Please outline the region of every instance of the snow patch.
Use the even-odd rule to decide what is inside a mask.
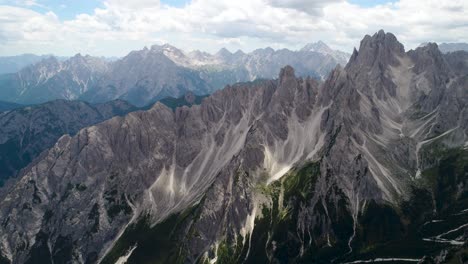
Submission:
[[[115,263],[116,264],[125,264],[128,260],[133,252],[137,247],[137,245],[136,245],[133,247],[128,251],[127,251],[126,255],[120,257]]]
[[[424,238],[423,241],[439,243],[455,245],[463,245],[464,243],[465,242],[453,240],[440,239],[434,238]]]
[[[436,237],[437,239],[441,239],[442,237],[452,233],[455,232],[459,231],[467,227],[468,227],[468,223],[463,225],[462,225],[454,229],[448,231],[437,236]]]
[[[461,230],[467,227],[468,227],[468,224],[465,224],[458,227],[443,233],[438,235],[434,237],[429,238],[425,238],[422,240],[432,242],[448,244],[455,245],[462,245],[466,242],[463,241],[453,240],[442,238],[445,236],[450,234]]]
[[[356,231],[358,219],[359,207],[360,202],[359,198],[359,194],[357,194],[356,199],[355,206],[352,218],[353,218],[353,233],[349,239],[348,242],[349,252],[346,254],[350,254],[353,252],[352,243],[352,242],[356,235]]]
[[[212,259],[209,257],[209,253],[207,252],[205,252],[204,257],[210,264],[215,264],[217,262],[218,258],[218,254],[219,242],[215,242],[214,247],[215,245],[214,253],[214,257]]]
[[[468,209],[464,209],[466,210],[463,210],[456,214],[452,214],[455,215],[462,215],[466,213],[468,213]]]
[[[243,245],[245,245],[246,239],[248,234],[249,243],[249,246],[246,255],[246,259],[248,258],[250,251],[251,247],[251,243],[253,231],[255,226],[255,221],[257,210],[257,206],[255,203],[252,212],[247,216],[246,221],[244,227],[241,228],[240,233],[243,238]]]

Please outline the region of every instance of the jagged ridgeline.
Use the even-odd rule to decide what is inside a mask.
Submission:
[[[367,261],[463,263],[467,259],[468,187],[468,139],[468,53],[443,54],[432,44],[407,52],[392,34],[381,31],[371,36],[366,36],[345,67],[337,67],[322,85],[309,78],[296,78],[293,68],[283,67],[278,79],[229,86],[204,99],[201,105],[172,109],[158,103],[146,111],[135,112],[83,129],[72,137],[63,137],[28,168],[0,204],[0,249],[3,262],[22,263],[336,263]]]

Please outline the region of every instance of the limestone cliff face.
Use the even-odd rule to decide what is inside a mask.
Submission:
[[[381,31],[372,36],[366,36],[346,67],[337,67],[322,85],[311,79],[296,78],[292,67],[283,67],[277,80],[229,86],[204,99],[201,105],[171,109],[159,103],[147,111],[134,112],[81,130],[74,137],[64,136],[25,171],[21,179],[0,204],[0,247],[3,259],[16,263],[41,261],[59,263],[113,263],[117,261],[140,263],[147,261],[175,262],[224,261],[261,263],[266,262],[280,263],[353,259],[363,256],[379,243],[400,239],[410,234],[411,227],[434,216],[432,212],[444,212],[451,206],[440,206],[441,203],[457,204],[467,192],[466,179],[454,172],[454,184],[433,189],[427,171],[444,164],[446,152],[455,149],[463,155],[467,139],[466,74],[453,64],[467,65],[465,61],[443,55],[431,45],[407,53],[392,34]],[[420,207],[412,209],[415,189],[429,196]],[[457,189],[457,197],[445,196],[446,191]],[[434,244],[447,237],[428,237]],[[383,229],[379,229],[379,216],[384,218]],[[455,244],[461,242],[460,237],[449,240]],[[418,217],[410,215],[418,211]]]

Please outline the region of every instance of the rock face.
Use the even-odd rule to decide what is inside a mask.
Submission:
[[[248,54],[239,51],[233,54],[225,49],[214,55],[197,51],[186,54],[182,51],[170,45],[155,46],[138,51],[133,51],[122,59],[111,62],[101,58],[77,55],[65,61],[60,61],[54,57],[49,57],[34,65],[25,68],[17,73],[0,75],[0,95],[3,100],[7,101],[28,104],[40,103],[55,99],[65,99],[70,100],[79,99],[94,103],[104,102],[116,99],[122,99],[128,101],[137,106],[145,106],[163,98],[170,97],[179,98],[189,91],[197,95],[207,95],[232,83],[275,78],[280,69],[288,64],[294,66],[299,76],[310,76],[323,79],[339,62],[343,65],[347,62],[347,54],[332,50],[323,43],[319,47],[309,46],[300,51],[291,51],[286,49],[275,51],[270,48],[257,50]]]
[[[134,112],[81,130],[73,137],[65,136],[23,171],[21,180],[13,186],[0,204],[0,249],[3,261],[17,263],[121,263],[236,262],[259,263],[321,262],[325,263],[388,258],[417,261],[425,255],[439,257],[441,249],[458,250],[463,243],[466,220],[468,147],[467,72],[460,69],[468,64],[463,56],[444,56],[434,44],[407,53],[393,34],[381,31],[372,36],[366,36],[345,67],[337,67],[321,86],[312,79],[297,78],[292,67],[284,67],[276,80],[229,86],[204,99],[201,105],[171,109],[159,103],[147,111]]]
[[[74,101],[56,100],[45,104],[21,108],[0,114],[0,126],[2,127],[0,134],[0,182],[2,186],[7,179],[16,175],[20,169],[25,167],[43,151],[51,147],[62,135],[67,134],[73,135],[78,132],[81,128],[95,124],[118,115],[124,115],[129,112],[135,110],[135,107],[124,101],[112,101],[104,104],[94,105],[78,101]]]

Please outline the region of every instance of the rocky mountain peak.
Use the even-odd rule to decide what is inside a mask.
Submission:
[[[169,44],[165,44],[161,46],[157,45],[153,45],[151,48],[151,52],[153,53],[162,54],[164,55],[175,63],[182,66],[187,67],[191,65],[191,62],[189,57],[181,50]]]
[[[412,60],[416,62],[414,69],[418,74],[424,71],[436,72],[439,74],[444,73],[442,74],[446,75],[448,70],[448,66],[444,58],[443,54],[438,47],[437,43],[426,43],[426,45],[418,47],[417,49],[413,50],[408,53]]]
[[[361,41],[359,50],[356,54],[356,50],[353,54],[351,61],[355,61],[359,64],[363,66],[367,66],[371,67],[377,64],[384,65],[398,65],[397,56],[402,56],[405,52],[404,46],[402,45],[392,33],[386,33],[382,30],[381,30],[372,36],[366,35],[362,41]]]
[[[72,57],[69,60],[65,61],[72,64],[75,63],[85,63],[91,59],[92,57],[88,55],[84,56],[80,53],[77,53],[76,55]]]
[[[52,75],[59,71],[60,71],[61,65],[60,61],[54,56],[50,56],[33,65],[31,65],[21,70],[18,75],[29,80],[27,82],[35,82],[39,83],[45,79],[48,79]],[[37,80],[35,80],[37,76]]]
[[[280,84],[282,84],[286,81],[290,79],[295,79],[295,73],[294,68],[288,65],[283,68],[282,68],[280,72],[279,79]]]
[[[356,60],[357,56],[359,55],[359,53],[355,47],[353,48],[353,52],[350,58],[350,61],[352,61]]]
[[[397,39],[392,33],[386,33],[382,30],[379,31],[372,36],[366,35],[360,44],[359,52],[358,52],[361,56],[366,55],[370,55],[374,54],[377,56],[374,56],[376,60],[383,59],[391,59],[390,55],[402,55],[405,51],[404,47]]]
[[[339,62],[339,63],[344,65],[349,59],[350,55],[350,54],[338,50],[334,50],[327,45],[327,44],[322,41],[319,41],[314,43],[310,43],[306,45],[301,49],[300,50],[301,53],[312,53],[310,52],[322,54],[328,56],[330,56]]]
[[[233,54],[236,56],[243,56],[246,54],[241,50],[240,49],[238,50]]]
[[[215,56],[223,58],[229,57],[233,55],[230,51],[225,48],[221,48],[216,54]]]
[[[333,52],[333,51],[327,44],[320,40],[318,42],[306,44],[301,50],[302,51],[311,51],[327,53]]]
[[[151,51],[154,52],[161,52],[167,55],[168,54],[176,54],[180,56],[184,54],[181,50],[167,43],[163,45],[155,45],[151,46]]]
[[[39,64],[46,65],[58,65],[60,63],[58,59],[54,56],[49,56],[51,57],[48,57],[40,61]]]
[[[441,54],[441,53],[438,47],[437,43],[432,42],[428,42],[423,45],[421,45],[416,49],[427,51],[431,51],[433,53]]]

